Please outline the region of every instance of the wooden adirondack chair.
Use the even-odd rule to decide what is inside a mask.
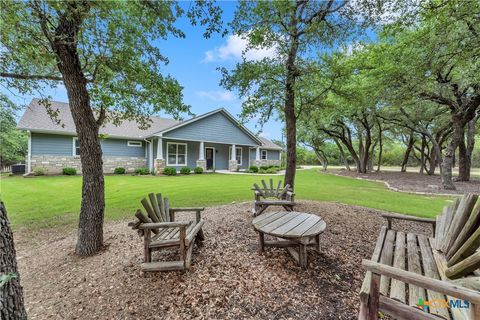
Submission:
[[[170,208],[168,198],[163,198],[160,193],[156,194],[150,193],[148,198],[143,198],[141,202],[147,214],[146,216],[139,208],[135,214],[137,220],[128,224],[135,230],[138,230],[139,235],[144,236],[144,262],[141,266],[143,271],[163,271],[182,270],[189,269],[191,264],[191,258],[194,242],[196,242],[199,246],[204,239],[204,235],[202,229],[204,221],[201,217],[201,213],[205,208]],[[167,248],[178,248],[180,257],[180,260],[174,261],[164,261],[152,262],[151,256],[152,251],[165,249]],[[195,213],[195,219],[187,221],[175,221],[175,214],[178,212],[190,212]]]
[[[478,195],[468,194],[456,200],[452,206],[445,207],[442,214],[435,219],[429,219],[393,214],[382,215],[387,219],[387,226],[382,227],[371,260],[364,260],[363,265],[367,270],[360,294],[360,310],[359,319],[377,319],[379,311],[386,313],[397,319],[455,319],[480,319],[480,250],[480,202]],[[434,238],[400,231],[391,230],[392,222],[398,219],[429,223],[433,226]],[[446,302],[454,301],[451,308],[446,307]],[[422,304],[429,306],[428,308],[421,308]]]
[[[293,211],[293,209],[296,204],[294,201],[294,195],[293,191],[287,183],[282,189],[282,180],[278,181],[277,188],[274,187],[273,179],[270,179],[270,183],[268,187],[264,179],[261,181],[263,188],[261,188],[255,183],[252,189],[255,195],[254,216],[257,216],[264,212],[269,206],[280,206],[284,207],[288,211]]]

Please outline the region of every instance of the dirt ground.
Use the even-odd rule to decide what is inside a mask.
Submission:
[[[431,176],[412,172],[395,172],[389,171],[373,172],[365,174],[360,174],[354,171],[339,170],[335,170],[334,173],[346,176],[368,179],[386,181],[393,188],[403,191],[442,194],[462,194],[470,192],[475,193],[480,193],[480,180],[476,178],[472,178],[470,182],[458,182],[454,181],[454,184],[457,190],[444,190],[441,186],[441,179],[439,175],[435,175]]]
[[[75,232],[46,232],[35,236],[34,242],[28,234],[16,233],[17,253],[22,283],[25,291],[29,319],[315,319],[355,319],[357,315],[358,293],[364,274],[361,265],[361,259],[370,257],[379,230],[383,222],[378,211],[338,204],[302,201],[297,210],[319,214],[327,223],[327,230],[321,236],[322,254],[309,253],[309,269],[305,271],[299,268],[285,250],[267,248],[265,253],[258,254],[258,237],[251,226],[251,214],[252,202],[207,208],[205,212],[205,245],[194,250],[192,271],[184,273],[178,272],[143,274],[140,269],[143,251],[142,239],[133,231],[127,227],[127,221],[107,223],[105,227],[105,250],[99,254],[89,258],[80,258],[72,254],[75,242]],[[402,229],[428,233],[428,227],[404,222],[394,226]]]

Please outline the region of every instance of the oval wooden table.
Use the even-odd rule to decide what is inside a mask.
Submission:
[[[303,212],[295,212],[281,211],[279,212],[271,212],[263,214],[254,218],[252,222],[254,229],[259,233],[260,251],[263,252],[265,247],[281,247],[286,248],[302,268],[306,269],[308,265],[307,262],[307,248],[312,247],[319,253],[319,237],[321,233],[325,231],[326,227],[325,221],[317,215]],[[269,235],[278,238],[275,240],[265,241],[265,235]]]

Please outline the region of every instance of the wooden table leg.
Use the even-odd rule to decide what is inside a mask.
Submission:
[[[264,251],[264,234],[262,232],[258,232],[259,234],[259,251],[262,252]]]
[[[320,235],[316,235],[315,237],[316,243],[316,249],[319,254],[320,252]]]
[[[305,244],[301,243],[299,245],[299,266],[303,269],[307,269],[308,262],[307,259],[307,248]]]

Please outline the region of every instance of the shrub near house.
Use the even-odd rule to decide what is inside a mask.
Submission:
[[[76,169],[75,168],[67,167],[65,168],[63,168],[62,173],[64,175],[76,175],[77,173]]]

